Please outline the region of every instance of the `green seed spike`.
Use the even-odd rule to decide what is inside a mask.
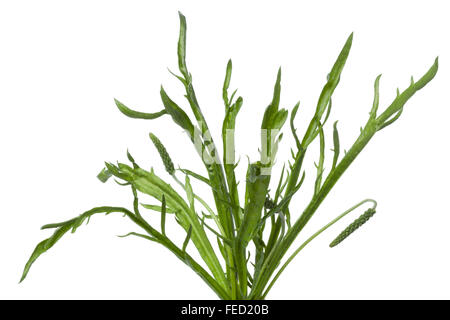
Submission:
[[[355,231],[364,224],[375,214],[376,210],[372,208],[367,209],[362,215],[353,222],[343,231],[331,242],[329,246],[331,247],[331,248],[336,246],[339,244]]]
[[[173,175],[175,171],[173,163],[165,147],[164,146],[161,142],[154,134],[150,133],[149,135],[161,158],[165,167],[166,171],[171,175]]]

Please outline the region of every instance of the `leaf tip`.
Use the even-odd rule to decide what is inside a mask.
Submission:
[[[20,284],[25,280],[26,276],[27,275],[23,273],[18,283],[19,284]]]
[[[119,101],[118,99],[114,98],[114,101],[117,107],[121,110],[123,109],[124,104]]]

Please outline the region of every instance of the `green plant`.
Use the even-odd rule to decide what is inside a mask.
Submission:
[[[371,199],[364,200],[344,212],[310,237],[281,264],[288,250],[338,180],[376,133],[396,121],[400,116],[407,101],[434,77],[438,69],[438,58],[424,75],[416,83],[411,77],[411,83],[403,92],[397,91],[397,96],[384,112],[378,115],[380,75],[375,79],[373,104],[368,119],[354,143],[342,157],[336,121],[333,126],[333,156],[329,172],[325,174],[325,140],[324,127],[330,115],[332,94],[337,86],[352,44],[352,34],[347,40],[328,76],[318,101],[315,112],[302,138],[298,137],[294,122],[300,103],[295,104],[289,119],[290,130],[296,143],[292,161],[283,169],[273,193],[269,188],[277,148],[282,138],[280,131],[288,118],[288,111],[280,108],[281,70],[278,71],[272,100],[265,110],[261,126],[261,160],[248,164],[244,197],[240,199],[235,171],[237,164],[234,160],[234,129],[237,116],[243,104],[243,97],[235,98],[236,90],[229,97],[229,88],[232,70],[231,59],[227,64],[223,90],[225,115],[222,126],[223,160],[219,156],[217,146],[209,134],[209,129],[197,100],[191,76],[186,66],[186,18],[180,13],[180,31],[178,45],[178,64],[181,75],[174,75],[182,83],[196,123],[170,98],[161,86],[160,93],[164,109],[156,113],[145,113],[132,110],[117,100],[116,105],[123,114],[132,118],[153,119],[169,114],[177,125],[184,129],[203,162],[207,172],[207,177],[186,169],[176,169],[166,149],[156,136],[150,132],[150,138],[161,157],[167,172],[186,195],[180,194],[171,185],[160,178],[152,169],[148,171],[140,167],[128,152],[129,165],[122,163],[106,163],[98,177],[103,183],[113,176],[120,185],[131,187],[134,201],[131,210],[121,207],[96,207],[73,219],[60,223],[45,225],[41,229],[56,229],[51,237],[39,243],[25,266],[21,281],[26,277],[31,266],[38,257],[49,249],[69,230],[74,231],[94,214],[115,212],[123,214],[144,230],[145,234],[132,232],[127,235],[134,235],[163,245],[197,273],[214,291],[221,299],[264,299],[284,269],[307,244],[332,225],[357,208],[371,202],[371,207],[340,234],[329,246],[337,245],[375,214],[376,202]],[[316,167],[314,190],[313,196],[301,215],[294,221],[289,208],[292,198],[299,190],[305,178],[305,173],[302,169],[305,156],[311,145],[318,137],[320,154]],[[165,223],[172,217],[187,235],[181,245],[176,244],[166,235]],[[208,185],[214,198],[215,206],[211,206],[193,191],[191,178]],[[140,211],[141,207],[161,213],[161,223],[159,232],[145,220]],[[157,205],[139,204],[138,193],[149,195],[158,201]],[[188,252],[194,248],[205,263],[200,266]],[[184,182],[178,179],[178,175],[184,175]]]

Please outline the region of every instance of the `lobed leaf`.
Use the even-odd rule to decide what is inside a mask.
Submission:
[[[109,207],[106,206],[102,207],[97,207],[85,212],[79,216],[70,220],[60,223],[49,224],[42,227],[42,229],[48,229],[52,228],[56,229],[52,236],[40,242],[35,248],[24,268],[20,282],[24,280],[28,274],[30,269],[33,264],[42,254],[46,252],[55,245],[58,240],[60,240],[70,229],[73,232],[87,219],[93,215],[99,213],[121,212],[127,215],[133,215],[130,211],[124,208],[118,207]]]
[[[434,78],[438,70],[439,63],[438,62],[438,58],[436,58],[433,64],[425,74],[416,82],[412,82],[409,87],[400,94],[399,93],[391,104],[381,115],[376,118],[376,123],[379,128],[392,116],[400,111],[408,100],[419,90],[423,88],[426,84]]]

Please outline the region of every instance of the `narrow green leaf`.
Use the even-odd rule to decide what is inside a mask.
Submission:
[[[74,231],[87,219],[91,216],[98,213],[102,213],[119,212],[123,213],[127,215],[133,215],[130,211],[124,208],[118,207],[97,207],[85,212],[79,216],[73,219],[60,223],[49,224],[42,227],[42,229],[56,228],[52,236],[42,241],[37,245],[26,264],[24,268],[22,276],[20,282],[22,282],[26,277],[31,267],[36,260],[44,253],[54,246],[56,242],[70,230]]]
[[[209,179],[205,177],[187,169],[180,169],[182,168],[178,169],[183,172],[183,173],[191,176],[205,183],[210,186],[211,186],[211,183]]]
[[[231,100],[228,100],[228,90],[231,78],[232,70],[232,63],[231,59],[227,62],[226,73],[223,86],[222,94],[223,96],[223,100],[226,108],[229,108]]]
[[[162,194],[161,209],[161,231],[163,235],[166,235],[165,230],[166,212],[167,209],[166,206],[165,196],[163,195]]]
[[[374,97],[373,104],[372,108],[370,112],[370,117],[371,119],[375,119],[377,115],[377,111],[379,106],[379,83],[381,76],[381,74],[377,76],[377,77],[374,84]]]
[[[152,210],[157,212],[161,213],[162,207],[163,206],[158,205],[154,205],[142,203],[139,204],[146,209]],[[173,210],[167,207],[167,204],[166,207],[166,213],[168,214],[172,214],[176,213],[175,210]]]
[[[298,103],[296,104],[291,112],[290,123],[291,131],[296,143],[297,149],[299,150],[301,149],[301,145],[298,137],[296,133],[296,129],[294,125],[294,120],[297,114],[298,109],[300,105],[300,102],[296,102]]]
[[[185,16],[180,12],[179,11],[180,27],[179,35],[178,48],[178,61],[179,69],[182,74],[185,78],[185,79],[189,81],[189,76],[186,64],[186,29],[187,29]]]
[[[314,140],[317,134],[316,130],[318,121],[321,121],[322,116],[330,102],[331,97],[339,82],[342,71],[344,67],[350,51],[352,43],[353,37],[353,33],[351,33],[343,47],[329,74],[328,73],[327,82],[324,86],[318,101],[315,114],[309,125],[304,137],[302,141],[302,146],[305,148]],[[292,179],[296,178],[294,175]],[[298,173],[296,176],[298,177]]]
[[[276,116],[277,115],[279,106],[281,89],[281,68],[279,68],[277,75],[276,83],[275,83],[273,96],[272,101],[265,111],[261,127],[261,129],[272,129],[273,127],[272,128],[273,121]]]
[[[187,84],[186,80],[182,77],[176,74],[169,69],[168,68],[169,73],[179,80],[181,83],[182,81],[182,84],[186,86]]]
[[[170,114],[174,122],[187,131],[192,140],[194,131],[194,127],[191,121],[185,112],[174,102],[170,99],[164,90],[165,89],[161,86],[160,94],[164,107],[168,114]]]
[[[401,115],[403,111],[403,106],[393,117],[382,124],[378,129],[378,131],[390,125],[396,121]]]
[[[230,98],[229,99],[229,104],[232,104],[234,97],[237,92],[238,89],[235,89],[232,94]]]
[[[230,247],[232,246],[232,241],[228,239],[223,236],[218,232],[215,230],[204,221],[204,219],[208,216],[204,214],[203,215],[203,219],[201,220],[202,226],[206,227],[209,230],[217,237],[219,238]]]
[[[434,78],[438,70],[438,58],[436,58],[433,64],[425,74],[416,82],[411,84],[409,87],[396,97],[389,107],[376,119],[377,126],[380,127],[390,118],[395,114],[400,111],[408,100],[419,90],[423,88],[426,84]]]
[[[131,154],[130,154],[128,150],[127,151],[127,157],[128,159],[132,164],[134,168],[138,168],[139,167],[136,163],[134,159]]]
[[[122,182],[120,182],[116,179],[113,180],[119,185],[122,186],[127,186],[131,184],[128,182],[120,183]]]
[[[323,121],[322,126],[324,126],[328,119],[330,115],[332,106],[332,98],[330,97],[328,105],[326,109],[326,113]]]
[[[130,178],[131,177],[127,174],[121,171],[118,167],[111,163],[105,162],[105,165],[108,171],[113,175],[118,178],[128,181]]]
[[[195,211],[194,202],[194,193],[191,185],[190,180],[188,175],[185,175],[185,187],[186,193],[190,207],[192,211]]]
[[[323,129],[322,125],[319,122],[318,127],[319,134],[320,140],[320,152],[319,161],[317,167],[317,175],[315,185],[315,190],[314,195],[315,195],[319,192],[321,185],[322,177],[324,169],[323,166],[324,166],[325,152],[325,141]]]
[[[339,135],[337,127],[338,120],[337,122],[336,120],[333,126],[333,139],[334,145],[333,150],[334,154],[332,166],[332,170],[334,170],[337,164],[338,158],[339,158],[340,148]]]
[[[118,100],[114,99],[116,105],[121,112],[125,115],[131,118],[140,119],[155,119],[162,116],[167,113],[166,110],[164,110],[154,113],[146,113],[135,111],[131,109],[130,109]]]
[[[433,79],[436,74],[438,70],[439,64],[439,57],[436,57],[434,62],[432,66],[422,78],[421,78],[415,83],[414,84],[416,90],[419,90],[423,88],[427,83]]]
[[[281,174],[279,180],[279,182],[276,189],[274,199],[274,203],[276,203],[277,202],[279,197],[281,194],[283,186],[283,180],[285,172],[285,165],[284,163],[282,169]],[[273,208],[269,208],[267,209],[271,209]]]
[[[221,242],[219,237],[216,238],[220,253],[221,253],[227,264],[228,264],[228,255],[225,249],[223,244]]]
[[[143,219],[140,213],[139,208],[139,201],[136,188],[132,185],[131,186],[131,187],[133,195],[133,207],[135,215],[140,218]]]
[[[277,75],[277,77],[274,89],[273,97],[271,105],[275,108],[278,109],[280,101],[281,85],[281,67],[279,67]]]
[[[22,282],[26,277],[32,265],[37,259],[40,255],[50,249],[67,231],[71,229],[71,225],[66,225],[58,228],[51,237],[39,243],[36,247],[25,266],[20,282]]]
[[[318,114],[321,115],[325,109],[329,102],[329,100],[340,79],[340,76],[344,67],[350,51],[352,44],[353,37],[353,33],[351,33],[343,47],[328,76],[327,84],[325,86],[319,99],[319,102],[317,106]]]
[[[191,237],[192,231],[192,226],[189,226],[189,228],[187,232],[187,235],[183,243],[182,250],[184,252],[186,252],[186,249]]]
[[[282,109],[278,111],[275,116],[272,123],[272,129],[281,129],[287,119],[288,115],[288,111],[286,109]]]
[[[130,233],[124,235],[120,235],[117,237],[123,238],[127,237],[132,236],[140,237],[154,242],[160,243],[161,242],[157,239],[153,237],[146,235],[134,232],[130,232]]]

